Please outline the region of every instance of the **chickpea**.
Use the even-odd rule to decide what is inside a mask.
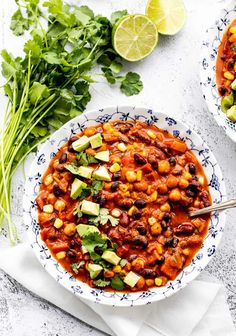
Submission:
[[[189,185],[189,184],[188,180],[182,177],[181,177],[179,181],[179,187],[182,189],[186,189]]]
[[[160,210],[163,212],[169,212],[171,209],[169,203],[165,202],[167,203],[163,203],[165,204],[161,205]]]
[[[171,175],[167,178],[166,183],[166,184],[169,189],[173,189],[173,188],[177,187],[178,183],[178,178],[174,177],[176,176]]]
[[[92,127],[88,127],[88,128],[84,130],[84,135],[89,136],[87,137],[94,135],[96,132],[97,131],[93,128]]]
[[[162,230],[161,226],[159,222],[158,222],[154,224],[153,224],[150,229],[152,235],[156,235],[160,234]]]
[[[62,200],[60,200],[60,199],[56,201],[54,205],[54,208],[58,211],[63,211],[65,208],[66,207],[66,203]]]
[[[137,191],[141,191],[145,192],[148,188],[148,186],[147,182],[143,181],[139,182],[136,182],[134,185],[134,189]]]
[[[129,183],[132,183],[136,181],[137,177],[136,173],[133,171],[127,171],[126,174],[126,178]]]
[[[169,195],[169,199],[174,202],[178,202],[181,198],[181,194],[179,189],[177,188],[176,188],[172,190],[171,191]]]
[[[133,267],[135,271],[139,271],[145,267],[145,263],[144,259],[140,258],[138,258],[134,260],[133,259],[132,266]]]
[[[145,281],[143,277],[140,277],[140,278],[137,283],[136,286],[138,289],[142,289],[144,287],[145,283]]]
[[[160,194],[164,194],[163,195],[168,193],[168,188],[166,184],[164,183],[162,183],[157,186],[157,190]]]
[[[56,201],[57,199],[54,194],[50,193],[47,198],[48,203],[52,204],[53,205]]]
[[[171,169],[170,164],[167,160],[163,160],[159,162],[158,168],[158,172],[161,174],[165,174],[169,173],[170,169]]]
[[[155,284],[154,279],[146,279],[146,284],[149,288],[150,287],[154,286],[154,282]]]
[[[68,225],[67,223],[64,229],[64,233],[68,236],[73,236],[76,232],[76,225],[73,223],[69,223]]]

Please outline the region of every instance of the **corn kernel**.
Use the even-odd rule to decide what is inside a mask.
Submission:
[[[68,225],[67,223],[64,229],[64,233],[68,236],[69,236],[69,237],[74,235],[76,232],[77,231],[76,224],[72,223],[69,223]]]
[[[155,278],[155,285],[157,286],[161,286],[163,281],[162,280],[161,278]]]
[[[198,179],[199,182],[201,186],[204,186],[204,177],[203,176],[199,176]]]
[[[138,180],[136,181],[141,181],[143,176],[143,174],[142,170],[138,170],[136,175],[137,175],[136,179]]]
[[[128,211],[129,212],[127,212],[129,216],[132,216],[133,212],[134,212],[135,208],[133,205]]]
[[[182,189],[186,189],[188,187],[189,183],[187,179],[182,177],[181,177],[179,181],[179,187]]]
[[[156,247],[156,249],[159,255],[160,253],[160,256],[163,252],[163,246],[161,244],[157,244]]]
[[[53,177],[52,174],[50,174],[46,176],[43,181],[44,185],[46,186],[50,185],[53,181]]]
[[[170,211],[170,207],[169,203],[165,202],[167,203],[164,203],[164,204],[160,206],[160,210],[163,212],[169,212]]]
[[[121,152],[125,152],[127,148],[125,144],[123,143],[119,143],[117,146],[117,147]]]
[[[125,176],[126,176],[127,181],[130,183],[132,183],[136,181],[137,177],[135,172],[133,171],[127,171]]]
[[[123,192],[127,192],[129,187],[128,185],[124,184],[119,184],[119,189]]]
[[[156,137],[155,133],[154,133],[150,130],[148,130],[147,133],[148,136],[153,139],[156,139]]]
[[[182,253],[187,256],[188,256],[190,252],[188,248],[184,249],[183,248]]]
[[[224,84],[226,88],[227,87],[230,87],[232,82],[232,80],[226,80]]]
[[[154,191],[150,196],[151,201],[156,201],[157,199],[157,195],[158,197],[157,191]]]
[[[170,164],[167,160],[163,160],[159,162],[158,168],[158,172],[161,174],[165,174],[169,173],[170,169],[171,169]]]
[[[146,279],[146,285],[149,287],[154,286],[155,282],[154,283],[154,279]]]
[[[62,252],[58,252],[56,255],[56,258],[59,260],[64,259],[66,256],[66,252],[64,251],[60,251]]]
[[[232,34],[236,34],[236,26],[232,26],[231,28],[230,26],[229,32]]]
[[[182,175],[182,177],[189,181],[190,180],[192,180],[192,176],[189,172],[185,171],[184,171]]]
[[[54,223],[54,227],[58,229],[62,227],[63,225],[63,221],[61,219],[57,218],[56,219]]]
[[[155,235],[157,235],[161,233],[162,231],[162,230],[161,226],[159,222],[154,223],[151,227],[151,229],[150,229],[152,234]]]
[[[233,80],[234,78],[234,76],[231,72],[227,71],[225,73],[224,71],[224,76],[226,79]]]
[[[52,204],[46,204],[48,205],[44,205],[43,208],[43,212],[50,214],[53,213],[53,209],[54,211],[53,206]]]
[[[155,224],[156,223],[156,219],[154,217],[151,217],[149,218],[148,219],[149,226],[150,224],[151,226]]]
[[[112,128],[110,123],[104,123],[103,125],[103,129],[107,131],[110,131]]]
[[[119,265],[117,265],[113,267],[113,272],[116,273],[120,273],[122,270],[121,266]]]
[[[147,194],[150,195],[151,193],[152,186],[150,184],[147,189]]]
[[[54,205],[54,208],[58,211],[63,211],[65,209],[66,205],[64,201],[62,200],[57,200]]]
[[[121,216],[121,211],[118,209],[113,209],[111,213],[113,217],[116,217],[117,218]]]
[[[120,169],[121,169],[119,164],[118,163],[114,163],[110,168],[109,170],[113,173],[120,171]]]

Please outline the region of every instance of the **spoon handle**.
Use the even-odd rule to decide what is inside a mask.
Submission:
[[[201,215],[207,213],[218,210],[224,210],[230,208],[236,207],[236,199],[231,199],[233,200],[230,200],[223,202],[219,204],[212,205],[208,207],[202,209],[191,211],[189,214],[190,217]]]

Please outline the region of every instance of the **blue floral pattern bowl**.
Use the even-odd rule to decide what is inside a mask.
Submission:
[[[204,99],[205,99],[207,104],[210,111],[213,115],[219,126],[223,127],[227,135],[236,143],[236,124],[229,120],[226,115],[221,110],[220,105],[221,101],[221,97],[219,96],[216,84],[216,63],[218,48],[220,44],[226,28],[232,20],[236,18],[236,5],[234,0],[226,8],[222,10],[218,18],[215,22],[207,31],[204,40],[202,44],[202,48],[200,68],[201,84]]]
[[[28,237],[33,250],[42,265],[55,280],[70,291],[79,297],[103,304],[118,306],[129,306],[142,305],[163,299],[175,293],[183,288],[201,272],[208,263],[214,254],[221,238],[224,227],[225,217],[224,213],[214,213],[211,219],[207,236],[204,241],[204,243],[189,266],[184,269],[174,281],[168,282],[166,286],[133,293],[109,292],[99,289],[95,289],[90,287],[86,284],[75,279],[72,275],[65,271],[55,259],[51,256],[50,252],[40,236],[40,230],[37,219],[37,208],[35,200],[41,183],[41,179],[51,159],[62,145],[73,135],[83,130],[90,125],[106,122],[110,120],[140,120],[149,124],[154,124],[158,127],[166,130],[175,136],[185,141],[189,147],[195,154],[203,166],[209,182],[209,186],[213,202],[218,203],[222,201],[225,197],[225,187],[221,172],[215,158],[207,146],[196,133],[182,123],[161,113],[154,113],[154,111],[145,108],[127,107],[110,107],[82,114],[69,122],[51,136],[51,137],[39,150],[32,165],[27,179],[24,200],[24,219],[28,229]]]

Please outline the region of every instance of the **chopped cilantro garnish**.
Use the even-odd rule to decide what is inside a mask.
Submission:
[[[101,279],[97,279],[99,280],[94,281],[94,284],[99,287],[105,287],[109,285],[110,285],[110,281],[105,280]]]
[[[90,223],[98,226],[99,224],[103,225],[107,223],[109,221],[112,226],[114,226],[118,225],[119,221],[119,219],[114,217],[110,215],[109,214],[109,209],[105,208],[101,208],[100,211],[99,216],[95,217],[91,217],[89,220]]]
[[[78,262],[80,263],[75,263],[71,264],[71,267],[74,273],[76,274],[80,273],[78,271],[80,267],[84,265],[85,263],[85,261],[81,260],[83,261]]]
[[[89,164],[98,163],[98,160],[97,160],[91,155],[81,152],[82,153],[77,154],[77,158],[80,164],[84,166],[88,166]]]
[[[125,286],[125,285],[122,279],[117,275],[116,275],[112,278],[111,283],[111,287],[116,290],[123,290]]]

